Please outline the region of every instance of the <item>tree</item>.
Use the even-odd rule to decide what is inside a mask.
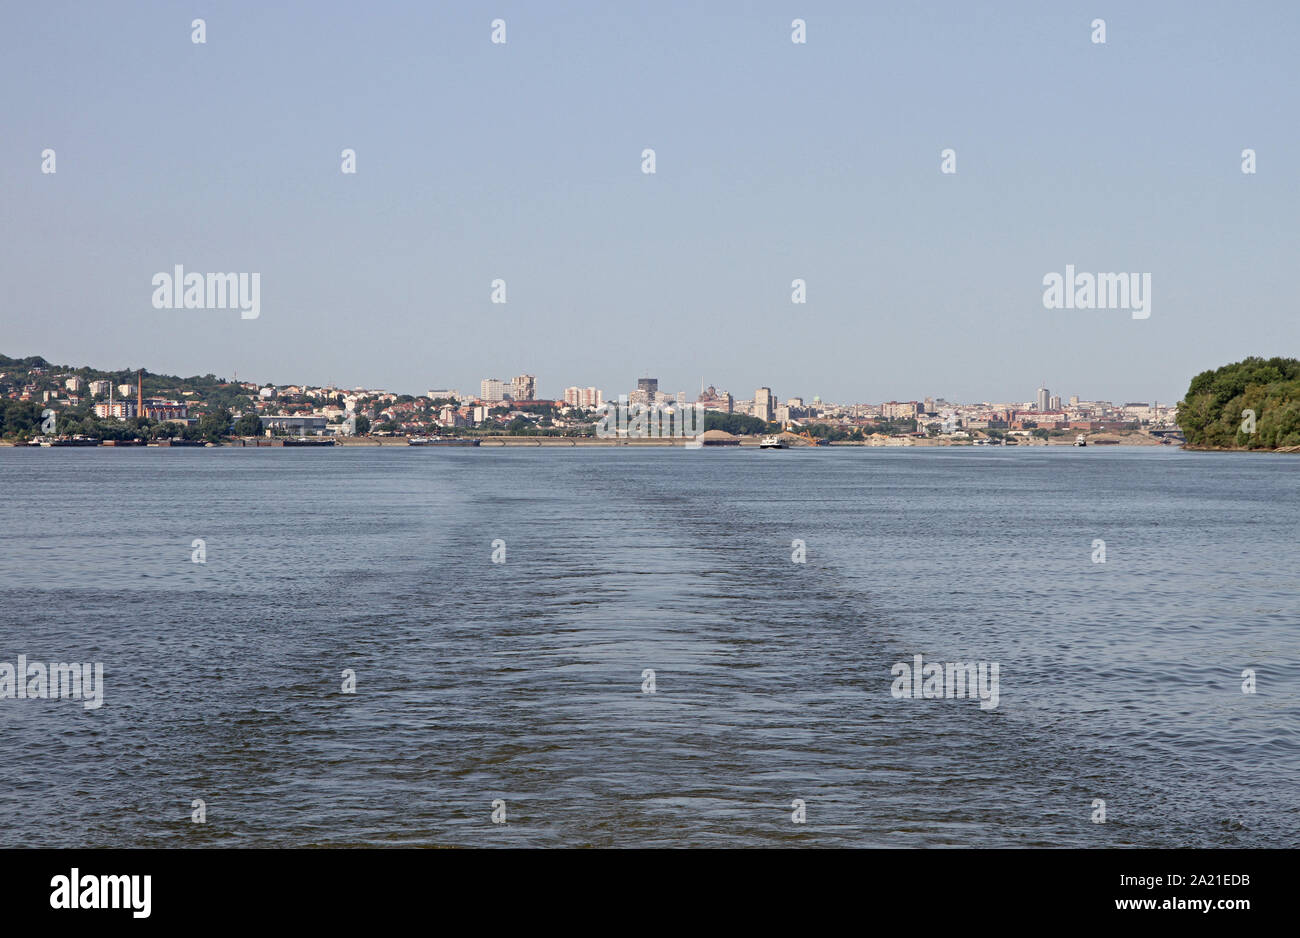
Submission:
[[[1178,409],[1178,420],[1189,445],[1219,448],[1269,449],[1300,444],[1300,362],[1295,359],[1252,357],[1197,375],[1191,380],[1187,394]],[[1253,412],[1254,420],[1250,419],[1247,411]]]
[[[712,411],[707,411],[704,417],[704,431],[718,429],[734,435],[757,435],[769,432],[769,425],[760,418],[741,414],[724,414]]]
[[[216,442],[228,434],[231,422],[231,413],[227,410],[220,408],[201,417],[198,422],[197,430],[198,438],[205,439],[210,442]]]
[[[355,432],[358,435],[366,435],[370,432],[371,422],[368,418],[362,415],[356,415]]]
[[[234,428],[234,433],[239,436],[256,436],[261,435],[262,429],[260,418],[254,413],[245,413],[235,421]]]

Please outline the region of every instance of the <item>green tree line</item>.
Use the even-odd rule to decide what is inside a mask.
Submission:
[[[1300,361],[1295,359],[1250,357],[1242,361],[1200,373],[1193,378],[1184,399],[1178,406],[1178,421],[1189,445],[1244,449],[1269,449],[1300,445]]]

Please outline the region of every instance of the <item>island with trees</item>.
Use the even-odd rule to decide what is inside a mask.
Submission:
[[[1195,375],[1178,410],[1178,422],[1185,436],[1187,449],[1212,450],[1244,450],[1300,452],[1300,360],[1277,357],[1267,359],[1252,357]]]

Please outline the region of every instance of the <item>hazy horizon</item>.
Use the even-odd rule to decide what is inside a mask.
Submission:
[[[1152,3],[1133,10],[1080,3],[858,9],[851,3],[731,4],[703,11],[680,2],[631,11],[578,3],[355,6],[333,2],[277,9],[213,1],[188,10],[157,2],[102,9],[60,2],[5,9],[0,180],[5,190],[3,354],[65,364],[423,393],[432,387],[476,392],[481,378],[536,374],[540,397],[591,384],[613,397],[649,374],[667,391],[697,391],[701,379],[744,400],[766,385],[781,399],[1028,401],[1041,383],[1063,398],[1177,402],[1194,374],[1249,356],[1294,355],[1298,333],[1290,284],[1297,198],[1294,60],[1300,9],[1288,4]],[[189,271],[261,273],[261,315],[243,320],[237,310],[154,309],[151,277],[180,263]],[[1044,309],[1043,277],[1072,265],[1080,271],[1151,273],[1150,319],[1113,309]],[[792,19],[806,20],[807,44],[791,43]],[[943,149],[956,150],[956,174],[939,172]],[[495,278],[507,281],[508,303],[489,301]],[[355,149],[357,173],[340,173],[343,149]],[[807,304],[790,302],[794,279],[806,280]],[[1106,44],[1090,41],[1094,18],[1106,19]],[[1240,171],[1245,148],[1257,151],[1258,172]],[[507,22],[507,43],[490,42],[495,18]],[[641,172],[643,148],[655,149],[656,174]],[[193,18],[205,18],[206,43],[191,42]],[[57,151],[57,173],[41,172],[44,149]]]

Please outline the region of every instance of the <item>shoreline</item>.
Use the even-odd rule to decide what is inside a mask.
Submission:
[[[323,440],[315,445],[284,445],[283,438],[269,439],[256,438],[229,440],[210,445],[201,444],[184,446],[127,444],[114,446],[111,441],[87,446],[34,447],[26,443],[0,441],[0,447],[31,449],[186,449],[232,448],[315,449],[341,447],[381,447],[423,450],[430,447],[410,446],[406,437],[369,437],[331,438],[307,437],[309,441]],[[479,437],[479,446],[452,446],[447,448],[581,448],[620,447],[687,448],[693,441],[686,438],[613,439],[515,436]],[[785,449],[869,448],[874,449],[1046,449],[1073,449],[1071,442],[1043,441],[1005,445],[976,447],[973,442],[957,442],[942,440],[919,440],[899,438],[895,441],[837,441],[823,446],[795,443]],[[1300,446],[1268,450],[1258,450],[1181,445],[1146,439],[1092,440],[1088,446],[1131,448],[1169,447],[1187,451],[1216,452],[1299,453]],[[711,443],[689,448],[712,449],[759,449],[762,437],[755,435],[721,443]]]
[[[1230,453],[1234,452],[1245,453],[1272,454],[1295,454],[1300,453],[1300,446],[1279,447],[1268,449],[1263,448],[1229,447],[1212,446],[1200,444],[1183,444],[1181,449],[1191,452],[1213,452]]]

